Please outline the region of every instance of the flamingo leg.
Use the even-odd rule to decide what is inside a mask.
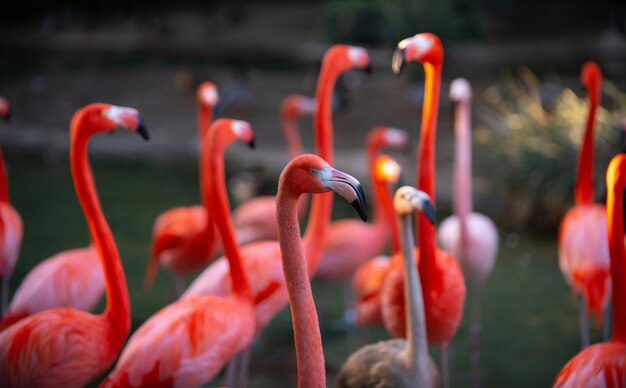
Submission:
[[[440,358],[441,368],[442,388],[449,388],[450,384],[449,376],[448,343],[444,343],[440,345]]]
[[[478,286],[474,286],[471,298],[471,302],[469,340],[470,353],[469,357],[470,367],[470,387],[480,387],[480,338],[481,329],[480,316],[480,289]]]
[[[249,371],[249,367],[252,350],[252,344],[249,346],[239,354],[240,364],[238,380],[238,387],[242,388],[246,388]]]
[[[9,295],[9,285],[10,279],[8,276],[4,276],[2,277],[1,278],[1,288],[0,311],[0,315],[3,315],[8,305]]]
[[[581,345],[581,349],[584,349],[589,346],[590,341],[589,336],[589,328],[586,309],[585,303],[581,296],[579,299],[579,317],[580,323]]]
[[[611,301],[609,301],[604,311],[603,326],[603,341],[608,341],[611,336],[612,330],[612,314]]]

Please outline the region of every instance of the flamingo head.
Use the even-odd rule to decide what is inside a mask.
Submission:
[[[598,99],[600,98],[602,78],[602,73],[600,68],[597,63],[592,61],[587,61],[583,66],[581,72],[581,82],[587,91],[588,94]]]
[[[374,176],[377,181],[384,182],[388,184],[395,185],[399,183],[402,179],[402,169],[400,165],[391,157],[387,155],[379,155],[375,162],[374,172]]]
[[[371,67],[369,55],[365,49],[360,47],[347,45],[338,44],[332,46],[326,53],[324,56],[322,66],[332,66],[339,74],[355,68],[362,69],[367,73],[371,73]]]
[[[464,102],[468,102],[472,97],[472,91],[470,83],[466,79],[462,78],[456,78],[451,82],[450,86],[449,97],[454,101],[460,102],[460,101]]]
[[[8,101],[5,97],[1,96],[0,97],[0,117],[5,119],[7,121],[11,120],[10,119],[11,115],[10,107]]]
[[[409,144],[409,139],[408,134],[404,130],[386,126],[377,126],[369,132],[366,142],[368,148],[385,148],[406,149]]]
[[[392,57],[392,69],[394,73],[399,74],[407,63],[413,61],[418,61],[424,63],[429,63],[433,65],[441,65],[443,58],[443,47],[438,37],[431,33],[421,33],[412,37],[404,39],[398,43],[397,48]]]
[[[72,121],[72,128],[79,128],[91,135],[96,133],[113,131],[120,128],[129,130],[142,136],[145,140],[149,140],[149,133],[142,118],[137,110],[133,108],[125,107],[102,103],[92,103],[78,110],[74,115]]]
[[[204,81],[198,86],[196,96],[198,102],[202,105],[209,107],[215,107],[219,101],[219,96],[217,88],[215,84],[208,81]]]
[[[304,193],[321,193],[333,191],[350,203],[357,211],[363,221],[367,221],[367,205],[364,193],[360,182],[355,178],[348,174],[331,167],[326,161],[316,155],[306,154],[293,158],[285,168],[279,179],[279,186],[288,188],[294,196],[298,196]]]
[[[229,144],[237,140],[246,143],[250,148],[255,149],[255,135],[249,123],[245,121],[229,119],[218,119],[213,123],[209,129],[209,141],[217,136],[219,137],[219,141]],[[218,142],[211,142],[211,144],[215,144]]]
[[[435,224],[435,209],[431,199],[426,193],[411,186],[401,186],[396,192],[394,196],[394,209],[398,215],[407,215],[416,210],[422,212],[432,224]]]
[[[291,94],[284,98],[281,104],[281,109],[283,116],[287,117],[296,118],[305,115],[312,115],[315,111],[316,106],[315,99],[297,94]]]

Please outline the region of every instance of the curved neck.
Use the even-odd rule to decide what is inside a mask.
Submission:
[[[287,112],[283,112],[282,117],[282,122],[283,132],[290,158],[293,158],[304,153],[301,139],[298,126],[297,125],[297,115],[292,115]]]
[[[205,231],[208,235],[206,238],[207,241],[212,241],[215,230],[211,211],[210,210],[210,201],[211,195],[209,187],[211,180],[209,165],[210,161],[210,155],[208,151],[208,133],[210,125],[212,121],[212,108],[202,103],[198,103],[198,119],[199,149],[199,176],[201,196],[201,200],[205,210],[206,220],[206,226]]]
[[[588,113],[583,140],[579,155],[578,168],[575,186],[575,201],[578,205],[594,203],[593,174],[594,146],[594,127],[596,112],[599,101],[598,102],[599,91],[593,90],[589,90],[589,106]]]
[[[281,185],[277,195],[277,220],[279,227],[278,233],[283,267],[290,303],[296,351],[299,387],[325,387],[326,383],[324,358],[321,335],[307,269],[307,263],[304,257],[301,241],[296,208],[297,196],[290,193]]]
[[[411,215],[404,215],[400,217],[400,222],[402,226],[402,245],[404,268],[404,298],[407,305],[406,324],[407,330],[406,355],[405,359],[408,369],[422,376],[427,375],[429,364],[428,345],[426,333],[424,305],[420,278],[417,274],[415,265],[413,229]]]
[[[210,160],[209,167],[209,175],[211,179],[209,183],[209,192],[211,200],[209,201],[210,209],[214,222],[221,236],[224,251],[229,263],[232,281],[233,293],[238,296],[247,300],[252,300],[253,296],[243,267],[240,251],[235,237],[235,233],[230,212],[230,207],[225,185],[224,158],[224,150],[228,144],[219,137],[219,128],[213,128],[218,130],[212,132],[209,136],[208,143],[209,143],[208,150]]]
[[[2,151],[0,148],[0,203],[8,203],[9,201],[8,182],[6,174],[6,168]]]
[[[461,247],[467,247],[467,218],[472,210],[472,187],[471,176],[472,162],[470,125],[471,119],[470,102],[467,100],[459,100],[456,105],[455,130],[456,134],[454,183],[454,202],[455,212],[459,219]],[[461,255],[465,256],[464,251]]]
[[[427,62],[424,64],[425,78],[425,95],[423,107],[420,140],[418,152],[418,177],[417,188],[427,193],[436,205],[434,192],[435,184],[435,144],[441,73],[441,64],[436,66]],[[436,247],[435,236],[435,228],[422,213],[418,213],[418,240],[420,248],[420,255],[419,270],[422,275],[432,274],[435,269],[435,251]],[[427,283],[430,276],[425,276],[423,283]]]
[[[612,341],[626,343],[626,251],[624,242],[623,196],[625,183],[622,177],[614,187],[609,187],[607,199],[607,217],[610,255],[611,259],[612,295],[613,321],[613,332]]]
[[[102,212],[87,154],[87,145],[89,136],[84,134],[80,127],[81,123],[80,118],[72,122],[72,134],[70,152],[70,160],[72,175],[77,196],[87,221],[92,242],[97,249],[103,270],[106,289],[106,308],[103,314],[114,333],[113,337],[121,346],[130,329],[130,305],[127,284],[117,247],[108,224]]]

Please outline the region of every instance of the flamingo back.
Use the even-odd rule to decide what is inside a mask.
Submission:
[[[606,209],[604,205],[596,204],[575,206],[567,212],[560,225],[558,244],[559,266],[566,280],[576,294],[581,296],[585,302],[588,312],[594,315],[598,324],[602,321],[602,312],[606,306],[611,292],[610,261],[607,232],[607,226]]]
[[[0,277],[9,277],[12,273],[16,263],[19,254],[23,232],[23,224],[20,216],[14,208],[9,203],[0,203]]]
[[[74,249],[59,253],[41,262],[29,272],[18,288],[0,325],[0,330],[27,316],[44,310],[67,307],[79,310],[89,311],[96,307],[104,292],[105,285],[98,252],[94,246]]]
[[[580,352],[566,364],[557,376],[553,386],[556,387],[611,387],[626,388],[626,344],[612,341],[592,345]]]

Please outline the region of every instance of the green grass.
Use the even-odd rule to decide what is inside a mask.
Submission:
[[[501,248],[496,268],[483,293],[482,375],[484,387],[530,387],[549,386],[563,364],[578,351],[579,342],[576,304],[558,269],[554,236],[539,240],[522,235],[517,244],[505,243],[506,237],[503,233]],[[124,161],[94,160],[93,167],[104,211],[117,241],[126,273],[131,297],[133,330],[171,300],[172,277],[161,269],[153,291],[142,290],[141,282],[148,253],[152,223],[159,213],[171,207],[198,203],[197,168],[193,163],[170,162],[153,163],[130,160]],[[6,158],[9,169],[11,200],[23,218],[25,231],[22,250],[11,285],[12,291],[35,264],[58,251],[86,245],[88,240],[85,222],[77,202],[66,160],[50,164],[32,156],[8,153]],[[255,343],[251,366],[251,387],[270,386],[276,383],[296,385],[295,356],[289,311],[285,309],[272,323]],[[384,330],[378,328],[343,330],[326,323],[340,318],[343,301],[341,286],[325,292],[320,284],[314,281],[314,291],[324,319],[322,326],[329,382],[349,354],[365,343],[386,338]],[[464,322],[453,343],[451,364],[453,386],[465,386],[467,373],[467,328]],[[599,330],[594,328],[591,340],[599,341]],[[437,361],[438,351],[433,347],[431,353]]]

